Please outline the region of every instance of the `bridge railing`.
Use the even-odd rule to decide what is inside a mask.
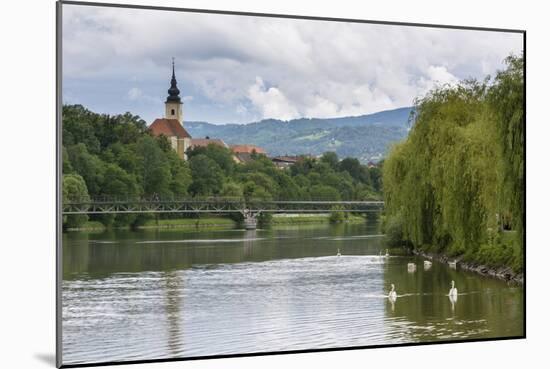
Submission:
[[[98,198],[72,199],[63,203],[63,214],[92,214],[115,213],[231,213],[248,211],[253,212],[289,213],[306,212],[314,213],[335,211],[354,212],[380,211],[385,204],[381,201],[343,201],[321,200],[281,200],[249,199],[234,197],[216,197],[167,199],[153,198],[125,198],[102,197]]]

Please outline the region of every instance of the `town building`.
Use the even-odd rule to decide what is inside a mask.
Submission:
[[[180,97],[180,91],[177,86],[177,82],[175,74],[175,70],[174,61],[172,61],[172,74],[170,86],[168,90],[168,96],[165,102],[165,111],[164,118],[158,118],[151,124],[149,128],[153,135],[157,136],[164,135],[170,143],[172,148],[176,151],[179,157],[186,160],[186,150],[192,146],[192,137],[185,129],[183,125],[183,103]]]
[[[184,127],[183,120],[183,103],[180,97],[180,91],[177,86],[177,82],[175,74],[175,64],[172,60],[172,74],[168,96],[165,102],[165,112],[164,117],[155,119],[149,128],[152,134],[156,136],[162,135],[166,137],[175,151],[181,159],[187,160],[186,151],[191,148],[201,147],[205,147],[211,144],[218,145],[225,148],[231,149],[234,155],[234,160],[238,163],[243,163],[252,160],[252,154],[254,153],[266,155],[266,151],[260,147],[253,145],[235,145],[229,146],[221,139],[207,137],[203,138],[193,138]]]
[[[267,155],[266,151],[262,148],[255,145],[241,144],[239,145],[231,145],[230,148],[234,156],[235,162],[240,163],[246,163],[253,160],[253,154]]]
[[[272,161],[277,168],[282,169],[287,168],[295,164],[302,158],[298,156],[277,156],[271,158]]]

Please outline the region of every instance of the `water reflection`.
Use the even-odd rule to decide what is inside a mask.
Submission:
[[[409,274],[408,263],[423,263],[423,259],[401,256],[386,256],[377,223],[365,225],[287,227],[250,231],[231,230],[193,233],[175,230],[95,233],[74,233],[64,235],[63,262],[63,346],[65,363],[181,357],[380,344],[523,335],[523,288],[450,268],[447,264],[437,263]],[[448,292],[453,280],[460,289],[460,300]]]
[[[450,302],[451,302],[451,309],[454,314],[455,308],[455,304],[456,304],[458,300],[458,296],[456,295],[451,295],[451,293],[448,297]]]

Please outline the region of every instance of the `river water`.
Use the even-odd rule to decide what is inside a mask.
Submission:
[[[435,261],[429,270],[424,270],[421,258],[410,256],[378,256],[384,245],[377,223],[282,227],[255,231],[233,230],[201,231],[194,232],[178,230],[121,231],[98,233],[75,232],[63,234],[63,363],[67,364],[201,356],[341,347],[518,336],[523,335],[523,287],[451,268]],[[459,295],[455,303],[447,296],[452,279],[456,282]],[[399,295],[394,303],[386,297],[393,282]],[[416,272],[409,272],[406,265],[411,262],[418,264]]]

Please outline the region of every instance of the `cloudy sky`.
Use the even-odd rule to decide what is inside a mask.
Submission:
[[[453,83],[466,78],[482,78],[503,67],[502,60],[511,53],[520,53],[522,49],[522,34],[428,28],[206,14],[63,5],[63,99],[65,103],[79,103],[97,112],[114,114],[129,111],[142,117],[149,123],[164,113],[164,104],[171,75],[171,59],[175,57],[177,81],[184,101],[184,120],[206,121],[213,123],[245,123],[266,118],[291,119],[301,117],[335,117],[360,115],[410,105],[415,97],[420,96],[438,83]]]

